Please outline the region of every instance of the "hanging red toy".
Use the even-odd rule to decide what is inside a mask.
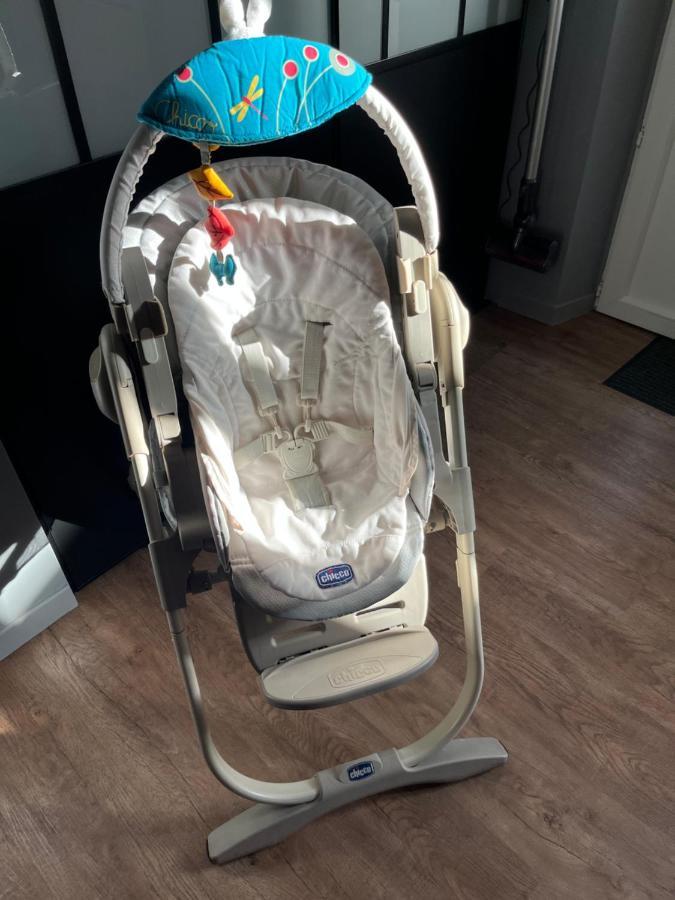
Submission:
[[[214,206],[208,206],[207,211],[208,215],[205,224],[206,229],[210,236],[211,240],[211,245],[214,250],[219,251],[224,248],[235,234],[235,230],[228,218],[222,210]]]

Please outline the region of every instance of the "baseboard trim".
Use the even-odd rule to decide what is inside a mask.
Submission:
[[[631,298],[622,297],[610,302],[601,302],[598,308],[598,312],[624,321],[643,329],[675,339],[675,317],[669,317]]]
[[[23,614],[10,622],[0,631],[0,660],[4,659],[24,644],[43,631],[64,615],[77,607],[77,601],[70,587],[66,585],[37,605],[32,607]]]
[[[521,296],[496,297],[488,297],[488,300],[497,306],[549,325],[558,325],[594,310],[595,294],[586,294],[555,305],[547,305],[533,298]]]

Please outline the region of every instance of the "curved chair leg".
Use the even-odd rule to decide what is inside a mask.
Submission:
[[[307,803],[316,799],[321,794],[316,775],[309,779],[293,782],[268,782],[251,778],[241,773],[228,764],[220,754],[213,741],[204,711],[199,684],[184,624],[183,611],[179,610],[167,614],[173,642],[183,677],[201,749],[208,766],[217,779],[226,787],[245,798],[265,803],[282,805]]]
[[[478,582],[473,533],[457,535],[457,578],[461,596],[465,643],[466,663],[465,678],[461,691],[449,712],[439,724],[419,740],[400,750],[401,757],[408,766],[416,766],[444,747],[460,732],[471,716],[478,701],[482,687],[484,672],[483,650],[478,591]]]

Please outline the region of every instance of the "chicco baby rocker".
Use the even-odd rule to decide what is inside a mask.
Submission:
[[[221,19],[227,37],[170,73],[138,113],[140,122],[117,167],[105,208],[101,239],[101,275],[114,322],[103,329],[89,368],[93,389],[102,412],[119,425],[147,526],[151,562],[179,660],[204,757],[218,781],[255,804],[209,834],[208,853],[213,862],[224,863],[276,843],[325,813],[365,796],[409,785],[457,781],[505,763],[506,750],[493,738],[456,739],[478,701],[483,673],[471,484],[462,412],[463,352],[470,328],[467,312],[438,266],[438,212],[429,173],[417,142],[398,112],[371,83],[371,75],[343,52],[317,42],[262,34],[272,0],[250,0],[246,18],[240,0],[221,0]],[[256,781],[231,767],[215,748],[207,725],[185,625],[186,596],[228,579],[241,638],[267,701],[285,709],[311,709],[349,701],[398,685],[432,666],[439,647],[425,625],[428,595],[423,545],[425,532],[454,529],[466,648],[466,676],[450,713],[426,735],[408,746],[376,751],[291,783]],[[343,171],[293,158],[261,156],[210,162],[216,148],[262,143],[314,128],[355,103],[381,127],[395,147],[417,204],[396,209],[366,183]],[[196,144],[201,165],[152,192],[129,212],[143,166],[167,134]],[[192,568],[202,550],[218,555],[212,572]]]

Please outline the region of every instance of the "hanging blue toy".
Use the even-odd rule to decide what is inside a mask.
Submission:
[[[234,278],[237,267],[232,255],[228,254],[223,263],[219,258],[215,251],[211,256],[209,266],[210,272],[215,276],[219,286],[223,286],[223,278],[228,285],[234,285]]]

